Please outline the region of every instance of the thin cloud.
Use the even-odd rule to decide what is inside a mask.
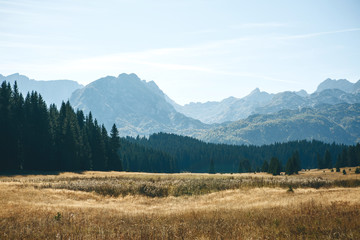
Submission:
[[[297,82],[289,80],[282,79],[276,78],[269,76],[259,74],[248,72],[236,72],[218,71],[213,71],[213,73],[221,74],[226,75],[234,76],[239,77],[244,77],[260,79],[267,80],[275,82],[287,83],[296,84]]]
[[[147,51],[142,53],[110,55],[78,60],[74,61],[68,62],[65,67],[67,69],[84,71],[99,70],[110,70],[125,63],[128,64],[144,65],[153,68],[159,68],[160,70],[173,71],[179,70],[184,71],[193,71],[221,75],[250,78],[257,79],[269,80],[274,82],[289,83],[297,83],[289,80],[280,79],[269,76],[258,74],[250,72],[236,72],[217,70],[216,69],[203,66],[171,63],[166,63],[162,62],[145,60],[146,59],[152,59],[151,53],[168,53],[174,50],[169,51],[169,49],[159,49],[155,50]]]
[[[17,1],[10,1],[0,0],[0,4],[10,5],[15,6],[28,7],[32,5],[30,4],[25,2]]]
[[[278,37],[276,37],[276,39],[281,40],[301,39],[311,38],[326,35],[336,34],[340,33],[353,32],[360,31],[360,28],[349,28],[351,29],[347,29],[332,31],[321,32],[305,34],[293,35]]]
[[[31,16],[35,16],[37,14],[29,12],[28,11],[24,11],[9,9],[0,9],[0,13],[6,14],[17,15]]]
[[[65,6],[58,2],[52,2],[32,1],[30,2],[26,1],[8,1],[0,0],[0,7],[1,5],[0,12],[2,13],[9,14],[22,15],[37,16],[36,12],[40,10],[48,10],[52,12],[67,12],[71,13],[88,12],[94,12],[97,10],[87,6],[79,5],[73,5],[70,7]]]
[[[0,48],[16,48],[35,49],[40,49],[63,50],[77,50],[80,48],[77,46],[59,45],[50,45],[44,44],[30,43],[20,42],[4,41],[0,41]]]
[[[229,26],[231,27],[229,28],[236,29],[243,29],[260,28],[271,28],[284,27],[289,25],[285,23],[273,22],[264,22],[262,23],[247,23],[236,25]]]
[[[185,32],[182,34],[193,35],[198,35],[202,34],[215,33],[219,31],[215,29],[203,29],[205,30],[201,30],[193,31]]]
[[[0,36],[8,37],[19,38],[29,38],[33,39],[34,38],[38,39],[41,38],[43,39],[43,36],[38,35],[22,34],[17,34],[6,32],[0,32]]]

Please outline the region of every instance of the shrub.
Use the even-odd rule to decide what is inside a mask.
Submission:
[[[54,216],[54,218],[56,221],[60,221],[62,217],[62,216],[60,212],[56,212],[58,213]]]

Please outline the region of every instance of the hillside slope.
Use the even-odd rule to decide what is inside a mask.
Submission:
[[[252,115],[246,119],[226,124],[195,136],[198,138],[205,141],[217,143],[242,144],[251,144],[258,145],[269,144],[277,142],[284,142],[303,139],[310,140],[314,139],[328,143],[337,142],[335,143],[353,144],[360,141],[360,104],[339,104],[335,105],[321,105],[314,108],[304,108],[296,110],[285,110],[272,114],[260,114]]]

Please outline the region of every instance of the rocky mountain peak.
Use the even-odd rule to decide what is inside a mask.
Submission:
[[[328,78],[329,79],[327,79],[321,83],[319,85],[316,91],[316,92],[320,92],[327,89],[339,89],[345,92],[349,93],[353,92],[353,86],[354,84],[345,79],[341,79],[337,80]]]

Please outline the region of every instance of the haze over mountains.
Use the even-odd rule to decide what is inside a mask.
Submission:
[[[202,122],[210,124],[215,123],[221,123],[231,121],[236,121],[240,119],[243,119],[253,114],[266,114],[275,113],[284,109],[290,109],[292,110],[304,107],[314,107],[320,104],[332,104],[347,103],[351,104],[360,102],[360,81],[354,84],[346,80],[335,80],[327,79],[319,85],[318,89],[315,93],[311,94],[306,93],[306,91],[292,92],[288,91],[275,94],[271,94],[264,92],[262,92],[257,88],[247,96],[243,98],[237,98],[231,97],[219,102],[193,103],[187,104],[184,106],[176,106],[177,110],[188,116],[201,120]]]
[[[44,96],[45,101],[49,104],[55,102],[59,107],[61,101],[69,99],[73,106],[87,112],[91,111],[95,117],[109,129],[115,122],[122,136],[148,135],[159,132],[167,132],[190,136],[209,142],[239,144],[253,144],[258,145],[306,139],[310,140],[315,139],[330,143],[334,142],[348,144],[353,144],[360,141],[360,81],[353,83],[346,80],[335,80],[327,79],[319,85],[315,93],[309,94],[303,90],[298,92],[292,92],[288,91],[275,94],[264,92],[257,88],[244,98],[230,97],[219,102],[191,103],[184,106],[179,105],[172,100],[152,81],[146,82],[134,74],[121,74],[117,77],[108,76],[95,81],[83,87],[75,82],[67,80],[51,81],[35,81],[18,74],[14,74],[7,77],[0,75],[0,81],[6,80],[12,83],[17,80],[21,92],[35,90]]]
[[[84,87],[75,81],[69,80],[60,80],[42,81],[30,79],[26,76],[17,73],[7,76],[0,75],[0,82],[6,81],[13,85],[16,80],[18,85],[19,91],[26,97],[27,92],[36,91],[40,93],[45,101],[49,104],[54,103],[59,107],[62,101],[67,101],[71,95],[75,90]]]
[[[96,118],[108,128],[115,122],[122,136],[129,135],[133,136],[140,135],[148,135],[153,133],[162,132],[189,134],[202,129],[208,129],[209,126],[197,120],[188,117],[176,111],[172,105],[165,100],[165,95],[153,81],[148,82],[140,80],[135,74],[120,74],[117,78],[110,76],[94,81],[83,88],[75,91],[71,96],[70,101],[73,106],[86,112],[91,111]]]

